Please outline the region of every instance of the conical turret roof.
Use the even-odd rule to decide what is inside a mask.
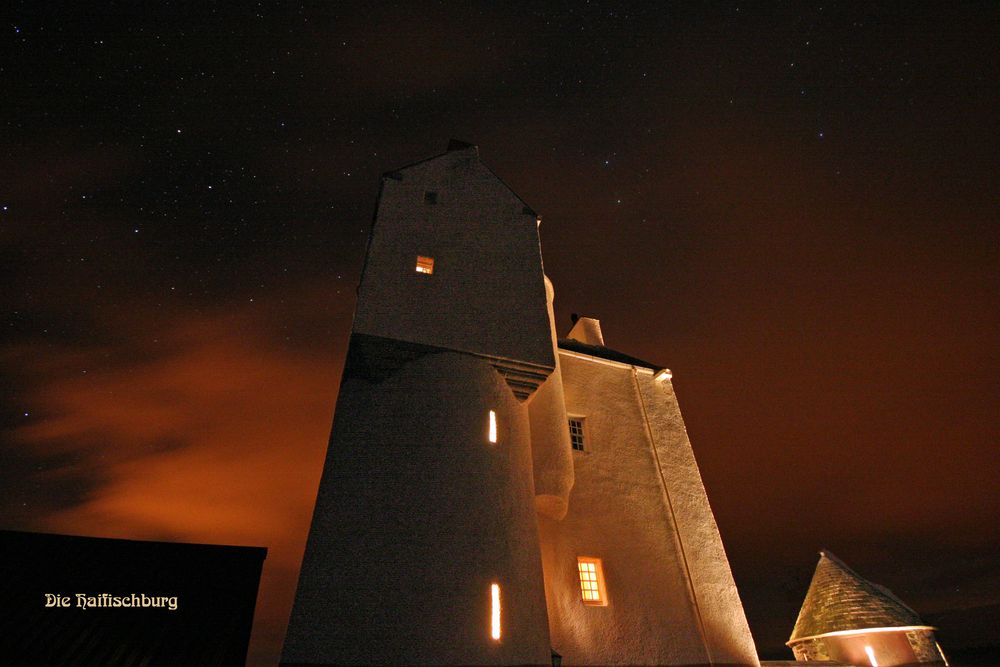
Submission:
[[[828,551],[820,551],[820,558],[792,633],[789,644],[804,638],[838,631],[924,625],[917,613],[884,587],[864,579]]]

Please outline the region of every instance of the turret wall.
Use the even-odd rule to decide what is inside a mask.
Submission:
[[[543,664],[549,662],[549,640],[534,506],[527,410],[486,359],[444,351],[423,353],[392,372],[366,377],[357,370],[373,367],[350,358],[339,396],[332,434],[283,655],[284,663],[411,665]],[[492,638],[492,584],[500,586],[500,639]],[[490,442],[490,411],[495,412],[495,442]],[[366,355],[378,352],[367,340]]]

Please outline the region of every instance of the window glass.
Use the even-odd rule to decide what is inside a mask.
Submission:
[[[584,420],[582,417],[570,417],[568,422],[571,444],[573,449],[579,451],[585,451]]]

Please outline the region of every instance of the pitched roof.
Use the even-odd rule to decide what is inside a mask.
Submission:
[[[838,631],[888,627],[917,626],[924,625],[917,613],[884,587],[864,579],[828,551],[820,551],[820,558],[788,644],[804,638]]]
[[[643,367],[655,370],[659,370],[665,367],[654,364],[604,346],[587,344],[572,338],[558,338],[558,348],[635,366]]]
[[[479,159],[478,145],[455,139],[450,139],[446,151],[429,157],[412,162],[382,174],[383,178],[390,178],[394,180],[403,180],[403,172],[412,168],[450,155],[454,153],[468,153],[474,155],[481,165],[523,205],[523,214],[538,217],[537,212],[530,206],[502,179],[486,164]]]

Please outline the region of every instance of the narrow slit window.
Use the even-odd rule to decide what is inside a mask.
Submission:
[[[494,410],[489,410],[489,416],[488,439],[490,443],[497,443],[497,416]]]
[[[434,266],[434,257],[417,256],[415,269],[417,273],[429,274],[433,274]]]
[[[584,419],[581,417],[571,417],[568,421],[571,445],[573,450],[580,451],[585,451]]]
[[[501,636],[500,586],[495,583],[491,585],[491,636],[493,640],[499,640]]]
[[[601,560],[596,558],[584,557],[578,557],[578,569],[581,589],[582,601],[588,605],[603,606],[607,604]]]

